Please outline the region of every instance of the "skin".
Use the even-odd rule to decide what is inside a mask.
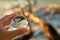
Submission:
[[[9,31],[5,30],[9,27],[4,27],[10,24],[11,20],[15,15],[16,17],[16,14],[10,14],[12,15],[7,15],[0,19],[0,40],[10,40],[15,37],[24,33],[28,31],[27,30],[26,28],[18,29],[14,31]]]

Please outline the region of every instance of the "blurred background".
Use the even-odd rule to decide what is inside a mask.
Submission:
[[[44,32],[45,26],[43,28],[40,26],[40,19],[44,20],[46,22],[44,23],[49,23],[54,29],[50,29],[53,31],[55,29],[57,32],[59,36],[60,34],[60,0],[0,0],[0,18],[1,18],[6,15],[16,12],[20,11],[18,10],[22,11],[23,10],[26,17],[28,19],[30,28],[32,30],[28,31],[31,33],[29,34],[28,32],[28,35],[30,38],[25,39],[28,40],[26,39],[30,40],[49,40],[48,36],[47,35],[45,30]],[[19,39],[14,39],[17,40],[25,40],[21,38],[17,38]],[[21,37],[23,37],[27,35],[27,34],[23,36]],[[52,34],[56,34],[54,33],[52,32]],[[42,25],[43,24],[44,25],[42,22],[41,20]],[[21,8],[22,10],[20,10]],[[21,11],[21,13],[22,13],[22,12]],[[48,27],[49,27],[49,26],[48,25]],[[58,39],[57,38],[57,40],[58,40]]]

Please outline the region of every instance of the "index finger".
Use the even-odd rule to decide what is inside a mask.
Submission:
[[[11,19],[18,14],[12,14],[10,15],[6,15],[9,16],[10,20]]]

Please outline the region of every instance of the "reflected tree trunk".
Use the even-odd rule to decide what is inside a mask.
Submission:
[[[45,24],[44,24],[47,31],[48,29],[48,32],[45,31],[45,33],[48,33],[46,34],[49,39],[52,40],[60,40],[60,36],[57,32],[53,27],[53,26],[48,23],[47,23]],[[50,36],[49,37],[49,35],[50,35]]]
[[[46,35],[49,39],[50,40],[60,40],[60,36],[57,32],[53,27],[51,24],[47,23],[42,19],[37,17],[38,16],[35,16],[32,14],[31,13],[29,17],[31,21],[37,23],[40,27],[45,33]]]
[[[37,6],[37,0],[33,0],[34,4],[34,6]]]
[[[27,0],[27,1],[29,5],[28,4],[29,8],[29,12],[32,12],[31,6],[32,8],[30,0]]]

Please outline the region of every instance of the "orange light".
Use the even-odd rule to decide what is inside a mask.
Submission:
[[[30,14],[29,18],[36,23],[39,23],[40,19],[39,21],[39,18],[31,14]]]
[[[16,12],[20,12],[20,8],[14,8],[15,13]]]
[[[29,16],[31,14],[29,12],[25,12],[24,14],[25,16]]]

